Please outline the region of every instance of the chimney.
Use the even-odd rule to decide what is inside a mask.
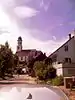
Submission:
[[[71,39],[71,34],[69,34],[69,39]]]

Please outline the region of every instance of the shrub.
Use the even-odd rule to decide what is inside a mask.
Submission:
[[[59,86],[64,84],[64,81],[62,76],[57,77],[59,76],[55,77],[57,78],[52,79],[52,85]]]
[[[47,79],[50,79],[48,78],[52,79],[56,77],[56,69],[51,66],[53,65],[48,65],[47,68]]]
[[[46,80],[50,78],[51,79],[55,78],[56,76],[56,68],[55,70],[52,66],[48,65],[41,61],[39,62],[40,61],[34,63],[34,69],[33,67],[36,77],[37,77],[41,80]]]
[[[47,65],[45,64],[41,61],[39,62],[40,61],[34,63],[34,69],[36,77],[37,77],[41,80],[45,80],[47,72]]]

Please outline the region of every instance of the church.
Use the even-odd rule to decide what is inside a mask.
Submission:
[[[41,57],[44,57],[45,53],[44,55],[41,51],[37,51],[36,49],[29,49],[23,50],[22,41],[22,37],[20,37],[22,36],[18,37],[17,44],[17,49],[16,54],[17,54],[19,58],[19,62],[22,63],[26,63],[33,58],[35,59],[36,58],[41,55],[43,55],[39,58],[41,59]],[[43,59],[44,59],[45,58],[43,58]]]

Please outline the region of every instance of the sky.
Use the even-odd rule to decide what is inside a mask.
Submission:
[[[68,40],[68,34],[71,33],[72,33],[73,36],[73,31],[75,28],[75,0],[0,0],[0,44],[4,44],[7,40],[9,44],[13,51],[14,52],[16,52],[17,40],[19,36],[21,36],[23,41],[23,49],[35,49],[40,50],[44,52],[48,55],[52,53],[54,51],[64,43]]]

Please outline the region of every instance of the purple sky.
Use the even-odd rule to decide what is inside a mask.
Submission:
[[[75,9],[74,11],[75,7],[74,8],[75,1],[73,0],[27,0],[30,2],[25,2],[25,0],[21,0],[17,5],[23,6],[27,6],[35,9],[40,12],[37,15],[30,18],[24,19],[23,18],[22,23],[24,27],[38,30],[42,31],[41,35],[38,31],[37,33],[32,32],[31,35],[34,36],[34,37],[44,41],[47,40],[53,39],[52,38],[52,36],[54,36],[58,39],[56,40],[59,40],[61,36],[62,38],[68,35],[68,33],[74,29],[75,27]]]
[[[51,52],[56,49],[56,48],[60,46],[59,44],[58,46],[58,42],[64,43],[65,39],[66,40],[69,33],[70,32],[75,29],[75,0],[9,0],[3,1],[5,0],[0,0],[1,4],[1,5],[6,13],[8,14],[12,22],[16,22],[18,27],[19,27],[20,33],[20,34],[15,33],[17,34],[15,39],[20,35],[22,35],[24,38],[24,40],[26,36],[30,36],[26,38],[29,38],[31,36],[33,38],[38,41],[40,41],[41,41],[41,43],[39,42],[38,45],[41,44],[43,44],[43,47],[40,45],[39,49],[41,47],[43,51],[43,48],[45,52]],[[56,46],[52,47],[53,43]],[[23,31],[27,31],[28,33],[28,34],[25,32]],[[32,45],[30,48],[32,48],[34,47]],[[49,48],[50,45],[52,49]],[[35,47],[35,45],[34,48],[37,48],[39,47]],[[44,49],[47,48],[47,50]],[[14,28],[13,30],[15,30]],[[27,45],[26,43],[25,45]]]

